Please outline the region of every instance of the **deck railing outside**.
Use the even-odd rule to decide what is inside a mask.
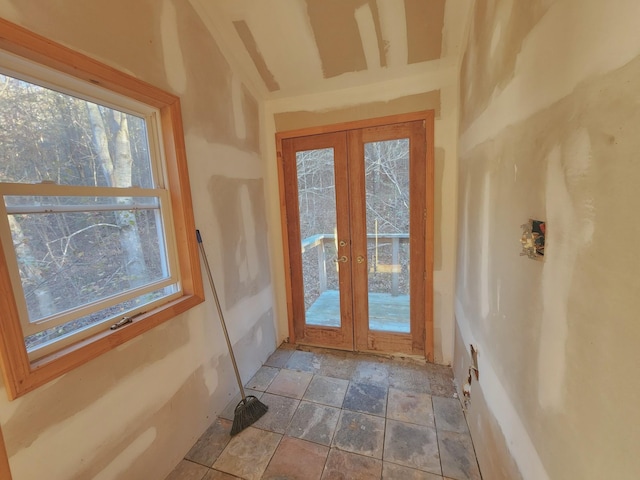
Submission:
[[[400,259],[400,245],[409,242],[409,233],[383,234],[367,234],[368,243],[373,244],[368,249],[367,262],[368,260],[370,272],[387,273],[391,273],[391,295],[396,296],[400,294],[400,276],[401,272]],[[309,252],[316,247],[317,255],[319,290],[320,294],[327,290],[327,262],[325,245],[330,244],[335,244],[336,239],[334,234],[317,234],[303,239],[301,243],[302,253]],[[378,249],[391,243],[391,263],[383,263],[378,260]],[[331,264],[336,261],[335,257],[328,260]]]

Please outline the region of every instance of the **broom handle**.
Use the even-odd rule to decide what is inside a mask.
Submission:
[[[224,335],[226,341],[237,380],[243,400],[247,399],[245,393],[242,383],[238,368],[226,325],[220,303],[215,286],[211,271],[202,240],[199,230],[196,230],[196,235],[199,248],[203,259],[210,284],[222,327]]]

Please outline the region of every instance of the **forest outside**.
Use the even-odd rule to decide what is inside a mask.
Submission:
[[[63,338],[73,339],[90,328],[112,323],[178,291],[177,279],[172,271],[165,230],[166,190],[162,188],[162,168],[154,158],[154,143],[148,123],[149,117],[117,107],[108,106],[47,88],[0,73],[0,190],[6,215],[0,220],[5,251],[9,267],[13,267],[12,277],[27,349],[32,351]]]

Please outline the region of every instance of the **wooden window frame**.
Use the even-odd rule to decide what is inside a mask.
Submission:
[[[175,236],[181,292],[180,296],[136,318],[129,324],[117,330],[106,330],[34,361],[29,360],[10,277],[5,261],[5,254],[14,255],[0,247],[0,362],[9,400],[14,399],[44,384],[203,302],[204,295],[197,244],[179,98],[171,94],[5,20],[0,18],[0,49],[30,61],[150,106],[159,111],[159,126],[162,136],[167,181],[174,224],[166,226]]]

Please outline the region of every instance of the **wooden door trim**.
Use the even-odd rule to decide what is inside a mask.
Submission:
[[[425,159],[427,141],[424,121],[414,121],[384,125],[349,131],[349,152],[352,159],[364,158],[364,145],[371,142],[381,142],[403,138],[410,138],[410,176],[409,193],[411,201],[410,218],[411,231],[410,240],[411,263],[410,284],[410,317],[411,333],[369,331],[367,307],[369,292],[366,280],[368,276],[367,271],[361,272],[362,277],[353,276],[354,292],[354,300],[362,317],[355,321],[356,345],[358,351],[381,352],[400,352],[424,356],[426,352],[426,322],[427,314],[425,290],[427,278],[425,257],[431,254],[426,248],[426,217],[427,195],[430,190],[427,184]],[[351,166],[353,179],[352,183],[355,193],[352,197],[352,217],[365,220],[367,213],[363,200],[366,196],[365,185],[364,162],[354,161]],[[354,251],[353,256],[364,253],[366,257],[367,242],[366,237],[367,232],[365,222],[360,221],[352,226]]]
[[[425,126],[426,142],[425,162],[426,166],[426,200],[427,218],[425,224],[425,250],[426,276],[424,297],[425,301],[425,330],[424,355],[428,361],[434,361],[434,317],[433,306],[434,248],[435,224],[434,220],[435,204],[434,192],[435,160],[434,135],[435,110],[423,111],[341,123],[337,124],[284,131],[275,133],[281,216],[281,228],[283,248],[283,258],[285,273],[285,283],[289,332],[289,341],[294,344],[298,343],[293,326],[293,315],[290,255],[288,240],[288,221],[286,208],[283,157],[283,140],[290,138],[323,134],[414,121],[423,121]]]
[[[305,319],[304,303],[299,300],[304,297],[302,258],[293,249],[298,249],[302,239],[300,229],[298,196],[291,192],[298,192],[298,178],[295,160],[286,164],[285,159],[294,159],[297,151],[333,148],[335,166],[338,171],[346,170],[347,152],[346,134],[342,131],[319,135],[287,138],[280,143],[281,153],[282,184],[284,189],[281,194],[284,204],[284,212],[287,220],[283,226],[283,239],[287,249],[286,266],[288,274],[287,282],[288,288],[287,297],[291,343],[306,343],[344,348],[353,346],[353,317],[351,307],[347,302],[351,295],[351,263],[342,264],[339,271],[341,326],[337,328],[321,328],[306,324]],[[339,238],[348,236],[349,214],[346,210],[336,209],[336,222]],[[337,197],[343,193],[348,198],[348,178],[335,177],[336,205],[341,200]],[[347,247],[339,247],[338,255],[349,255]],[[300,281],[294,284],[294,280]]]
[[[435,110],[428,110],[426,111],[414,112],[410,113],[393,115],[383,117],[346,122],[324,126],[320,126],[284,131],[276,133],[276,141],[277,149],[280,141],[287,138],[291,138],[338,132],[373,127],[384,126],[415,121],[427,121],[431,119],[433,125],[433,120],[435,116]]]
[[[6,448],[2,431],[0,427],[0,478],[8,480],[12,479]]]

